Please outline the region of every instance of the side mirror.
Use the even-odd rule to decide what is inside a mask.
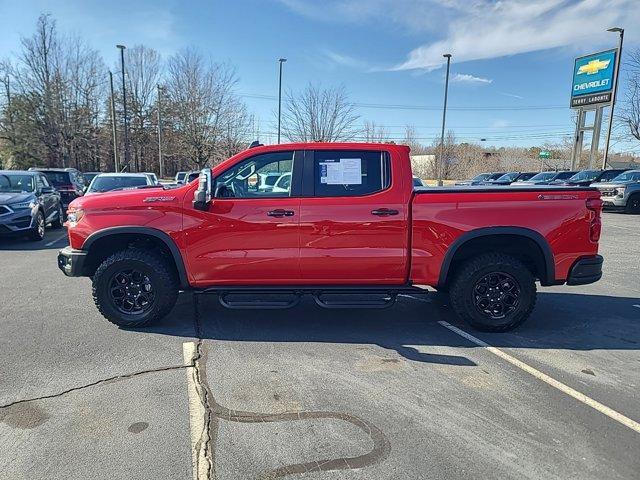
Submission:
[[[211,190],[213,182],[211,173],[211,169],[204,169],[200,172],[198,187],[194,193],[193,208],[202,211],[207,211],[211,203]]]

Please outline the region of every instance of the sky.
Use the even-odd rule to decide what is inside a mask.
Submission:
[[[323,0],[194,0],[190,1],[168,0],[103,1],[91,0],[0,0],[0,58],[9,57],[19,50],[20,38],[32,34],[39,13],[50,13],[57,21],[60,32],[80,35],[101,52],[108,66],[118,61],[117,44],[143,44],[157,49],[165,59],[185,47],[195,47],[214,61],[229,62],[236,67],[239,79],[236,89],[256,118],[261,141],[274,142],[278,84],[278,58],[284,57],[283,89],[300,92],[309,82],[325,86],[344,85],[361,118],[384,127],[389,137],[401,140],[405,125],[415,125],[420,141],[429,144],[440,135],[445,74],[443,53],[452,53],[447,130],[452,130],[459,141],[480,142],[488,146],[535,146],[573,134],[574,127],[569,102],[574,57],[617,46],[618,36],[605,30],[613,25],[625,28],[625,51],[640,47],[640,0]],[[621,141],[617,132],[612,143],[615,150],[632,150],[640,155],[640,144]]]

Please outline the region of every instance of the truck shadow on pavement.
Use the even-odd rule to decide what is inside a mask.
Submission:
[[[308,342],[365,345],[369,344],[396,351],[401,356],[410,361],[463,366],[476,366],[474,362],[463,356],[440,354],[436,347],[477,348],[474,344],[452,333],[437,323],[442,320],[451,323],[497,347],[516,348],[581,350],[605,349],[626,350],[640,349],[640,306],[640,298],[545,292],[538,294],[538,303],[531,318],[513,331],[505,333],[487,333],[477,332],[456,318],[446,303],[435,294],[419,298],[409,297],[401,298],[395,306],[382,310],[327,310],[319,308],[308,298],[295,307],[285,310],[229,310],[220,306],[215,295],[195,295],[202,339],[244,342]],[[157,325],[140,331],[179,336],[183,336],[191,320],[185,309],[188,302],[184,301],[172,313]]]

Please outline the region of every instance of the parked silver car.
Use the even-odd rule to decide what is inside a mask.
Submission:
[[[593,183],[591,186],[599,189],[601,193],[601,197],[605,208],[623,210],[628,213],[640,214],[640,170],[628,170],[612,179],[608,182]]]

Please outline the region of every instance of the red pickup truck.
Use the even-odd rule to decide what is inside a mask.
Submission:
[[[536,280],[543,286],[564,284],[577,285],[595,282],[601,278],[602,257],[597,254],[601,227],[601,202],[597,189],[574,187],[466,187],[414,188],[408,147],[392,144],[338,143],[304,143],[251,147],[211,169],[202,170],[199,180],[175,189],[153,187],[78,198],[71,203],[68,213],[69,246],[59,252],[58,266],[66,275],[92,277],[94,304],[109,321],[122,326],[143,326],[166,315],[174,306],[179,290],[216,292],[224,306],[239,308],[292,306],[301,295],[312,295],[318,305],[332,308],[389,306],[401,291],[423,292],[430,287],[450,293],[450,302],[457,315],[475,327],[490,331],[505,331],[521,323],[530,315],[536,300]],[[273,300],[273,294],[289,295]]]

